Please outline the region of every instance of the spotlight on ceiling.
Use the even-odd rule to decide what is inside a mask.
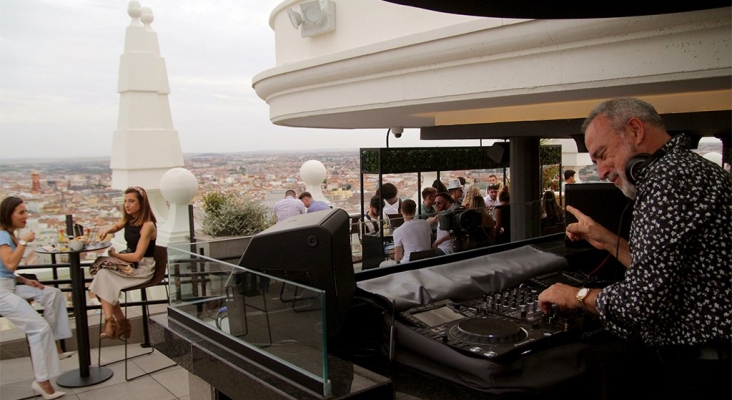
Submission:
[[[300,12],[295,11],[290,8],[287,10],[290,21],[295,29],[300,29],[301,33],[301,37],[310,37],[320,35],[335,30],[336,19],[335,8],[335,2],[328,0],[316,0],[299,4]]]

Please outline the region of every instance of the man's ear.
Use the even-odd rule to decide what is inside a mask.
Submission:
[[[644,140],[645,135],[643,122],[636,118],[632,118],[628,121],[627,126],[630,131],[632,143],[636,146],[639,146]]]

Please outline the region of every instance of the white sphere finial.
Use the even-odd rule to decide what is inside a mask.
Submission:
[[[152,9],[149,7],[142,7],[142,14],[140,19],[146,26],[152,23],[154,19]]]
[[[183,168],[172,168],[165,173],[161,178],[160,183],[160,190],[163,198],[172,203],[183,204],[188,204],[198,191],[198,183],[194,174],[188,170]]]
[[[306,185],[306,190],[310,192],[314,200],[319,200],[329,202],[322,193],[321,185],[326,177],[326,168],[320,161],[314,160],[308,160],[301,166],[300,173],[301,179]]]
[[[320,185],[326,177],[326,169],[324,165],[319,161],[315,160],[309,160],[304,163],[301,167],[300,172],[301,178],[306,185]]]
[[[140,2],[134,0],[129,2],[128,7],[128,14],[131,18],[135,19],[139,18],[142,14],[142,10]]]

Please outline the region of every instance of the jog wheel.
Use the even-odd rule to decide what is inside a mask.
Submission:
[[[449,333],[451,337],[460,341],[478,344],[492,344],[494,345],[519,342],[528,336],[525,330],[515,323],[510,321],[498,318],[472,318],[460,322],[450,328]]]

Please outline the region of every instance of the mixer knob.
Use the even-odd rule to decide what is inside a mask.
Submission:
[[[559,314],[559,312],[560,310],[558,305],[556,304],[552,304],[550,310],[549,314],[552,319],[556,319],[556,318]]]

